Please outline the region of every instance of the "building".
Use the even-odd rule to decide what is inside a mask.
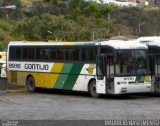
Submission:
[[[160,0],[147,0],[150,2],[148,3],[155,4],[160,4]]]
[[[103,1],[104,4],[109,4],[119,6],[133,7],[135,7],[137,6],[137,3],[135,2],[125,2],[127,1],[123,2],[115,0],[92,0],[93,1],[97,1],[95,2],[101,3]],[[91,1],[91,0],[87,0],[90,1]]]
[[[119,6],[123,6],[132,7],[130,6],[135,7],[139,4],[143,4],[142,5],[147,1],[148,1],[150,5],[155,5],[160,4],[160,0],[87,0],[90,1],[94,1],[100,3],[109,4]]]
[[[137,0],[118,0],[116,1],[125,2],[137,2]]]

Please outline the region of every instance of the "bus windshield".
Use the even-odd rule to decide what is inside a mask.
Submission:
[[[119,50],[118,49],[117,54],[118,61],[115,68],[116,74],[123,74],[127,75],[140,74],[146,74],[150,73],[149,71],[149,67],[147,66],[149,66],[147,58],[147,50]]]

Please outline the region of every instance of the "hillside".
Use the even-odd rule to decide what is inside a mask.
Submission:
[[[70,0],[70,2],[66,2],[66,0],[49,0],[9,0],[12,2],[9,4],[17,5],[17,8],[13,10],[9,9],[10,10],[1,9],[0,12],[0,50],[4,50],[9,41],[18,40],[30,40],[32,41],[43,40],[76,41],[87,41],[103,39],[119,35],[120,36],[143,36],[160,35],[160,24],[159,26],[160,18],[160,9],[157,7],[151,7],[151,6],[143,8],[124,7],[120,7],[103,4],[98,4],[94,2],[86,2],[86,0]],[[21,6],[21,5],[31,4],[33,1],[32,7]],[[7,0],[0,0],[2,4]],[[43,1],[41,2],[33,2],[35,1]]]
[[[41,0],[20,0],[24,6],[24,4],[30,4],[34,1],[43,1]]]
[[[19,0],[23,3],[21,4],[27,4],[32,3],[33,0]]]

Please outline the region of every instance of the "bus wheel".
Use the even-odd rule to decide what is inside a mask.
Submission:
[[[97,94],[96,91],[96,81],[92,81],[89,86],[89,92],[92,97],[96,98],[100,97],[100,94]]]
[[[35,81],[33,77],[29,77],[27,80],[27,83],[26,83],[28,91],[31,92],[35,92],[36,88],[35,87]]]

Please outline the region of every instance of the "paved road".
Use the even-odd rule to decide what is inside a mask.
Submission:
[[[0,119],[7,120],[82,120],[102,120],[115,119],[119,120],[126,119],[138,120],[143,119],[160,119],[160,96],[129,96],[128,98],[114,97],[106,96],[100,99],[92,98],[87,95],[70,93],[53,93],[51,90],[50,93],[46,93],[41,92],[37,93],[29,93],[25,91],[12,91],[8,93],[4,93],[0,94]]]
[[[7,85],[9,92],[5,91],[7,82],[4,80],[0,80],[1,87],[0,94],[0,120],[43,120],[34,122],[22,121],[23,122],[18,121],[18,126],[30,126],[28,125],[37,126],[45,126],[43,125],[51,126],[55,125],[56,126],[63,126],[61,125],[70,126],[81,126],[85,125],[92,126],[104,126],[105,124],[104,120],[160,120],[160,95],[131,95],[126,98],[122,97],[108,96],[104,96],[98,99],[92,98],[88,95],[79,93],[69,93],[57,91],[49,90],[45,90],[35,93],[28,93],[24,88],[20,87],[14,87],[10,85]],[[80,120],[78,121],[73,121],[67,122],[64,120]],[[85,120],[103,120],[101,121],[83,121]],[[0,125],[4,125],[2,124],[7,122],[0,122]],[[51,121],[53,120],[62,120],[60,121]]]

